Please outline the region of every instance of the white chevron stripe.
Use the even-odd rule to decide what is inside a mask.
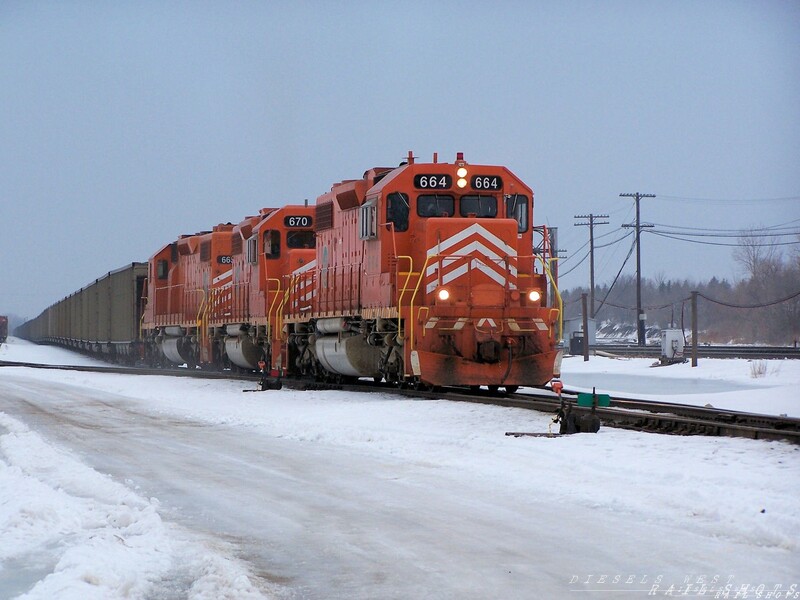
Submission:
[[[441,261],[443,269],[447,266],[445,263],[457,261],[461,257],[466,257],[476,252],[488,257],[495,264],[497,264],[499,269],[505,270],[505,257],[499,255],[480,242],[474,241],[458,250],[459,254],[455,256],[451,255]],[[517,277],[517,269],[512,262],[516,257],[516,253],[509,255],[509,273],[513,279]],[[426,275],[429,276],[438,269],[438,260],[427,266]],[[431,252],[429,249],[428,256],[435,256]]]
[[[507,276],[511,287],[516,287],[517,267],[510,260],[506,271],[506,257],[513,259],[517,256],[515,249],[480,224],[475,223],[427,250],[429,258],[440,254],[448,256],[431,264],[426,269],[426,292],[432,292],[438,284],[438,279],[430,280],[441,267],[441,284],[449,283],[466,273],[469,265],[473,268],[479,270],[501,285],[505,284]],[[488,258],[488,261],[481,261],[476,258],[468,258],[476,254],[480,254]],[[473,240],[458,249],[457,245],[471,238],[478,237],[480,240]]]
[[[297,292],[298,296],[292,301],[291,305],[294,310],[298,309],[300,303],[306,303],[313,299],[316,295],[316,289],[313,285],[312,279],[306,277],[297,283]],[[305,274],[316,268],[317,260],[312,260],[292,272],[291,276],[296,277]]]
[[[220,281],[227,278],[232,277],[233,272],[232,268],[231,270],[221,274],[213,279],[213,284],[215,285]]]
[[[463,265],[442,275],[442,285],[446,285],[465,274],[468,270],[468,266],[464,263]],[[439,284],[438,279],[435,279],[427,284],[426,289],[427,294],[434,291]]]
[[[508,261],[508,269],[506,270],[506,257],[499,254],[480,241],[475,240],[456,250],[459,255],[450,255],[429,265],[426,269],[426,290],[429,294],[439,285],[438,280],[435,276],[441,265],[441,284],[446,284],[465,274],[468,270],[468,266],[484,273],[500,285],[505,285],[507,277],[510,288],[515,288],[518,271],[512,260]],[[428,256],[435,256],[438,250],[443,251],[454,246],[452,239],[459,238],[462,242],[465,238],[463,231],[428,250]],[[509,259],[515,258],[516,254],[513,248],[501,242],[504,250],[509,250]],[[489,258],[488,262],[475,257],[475,253]],[[483,227],[475,225],[467,229],[473,229],[477,227],[487,233]],[[460,263],[462,265],[454,269],[453,266]],[[491,235],[495,241],[500,240],[495,236]]]
[[[316,260],[313,260],[292,272],[292,275],[297,275],[305,272],[316,267]]]
[[[434,329],[438,321],[438,317],[433,317],[427,321],[425,325],[426,330],[427,329]]]
[[[433,247],[428,250],[428,255],[442,254],[446,250],[471,236],[476,235],[483,238],[488,242],[495,245],[500,251],[504,252],[510,256],[516,256],[516,251],[514,248],[479,224],[475,223]]]
[[[476,259],[472,259],[472,266],[464,264],[457,268],[442,274],[441,285],[446,285],[457,279],[467,273],[469,268],[476,269],[482,272],[493,280],[499,285],[504,286],[506,282],[506,278],[504,274],[499,273],[482,262]],[[434,279],[427,284],[426,289],[427,294],[434,291],[439,284],[438,279]],[[513,289],[517,286],[509,282],[511,288]]]
[[[549,329],[548,327],[542,319],[537,318],[533,320],[539,330],[543,331],[547,331]]]
[[[468,319],[464,317],[458,319],[453,328],[455,330],[459,330],[463,329]]]

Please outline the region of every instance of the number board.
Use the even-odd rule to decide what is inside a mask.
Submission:
[[[476,175],[471,178],[471,188],[478,190],[489,190],[493,191],[500,190],[503,186],[503,182],[501,177],[493,175]]]
[[[224,265],[228,265],[232,264],[232,256],[230,255],[217,255],[217,263],[220,264]]]
[[[285,227],[294,228],[304,228],[311,227],[313,223],[313,218],[310,216],[288,216],[284,218],[284,223]]]
[[[414,178],[414,186],[419,189],[448,189],[452,187],[452,176],[447,174],[417,174]]]

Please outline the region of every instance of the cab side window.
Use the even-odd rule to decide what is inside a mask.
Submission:
[[[247,240],[247,259],[250,264],[257,264],[258,260],[257,249],[257,245],[258,241],[257,236],[253,236]]]
[[[163,280],[168,278],[168,260],[157,260],[157,279]]]
[[[523,195],[515,194],[506,197],[506,217],[515,219],[518,224],[518,233],[523,233],[527,231],[528,227],[528,218],[529,208],[528,197]]]
[[[268,259],[275,259],[280,257],[281,248],[280,241],[280,231],[275,230],[264,231],[263,238],[263,244],[265,257]]]
[[[388,195],[387,200],[387,222],[394,224],[394,230],[400,232],[407,231],[409,224],[409,200],[406,194],[396,192]]]
[[[361,206],[359,216],[359,225],[360,239],[365,240],[377,239],[377,209],[376,200],[373,198]]]

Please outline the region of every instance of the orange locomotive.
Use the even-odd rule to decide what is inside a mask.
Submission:
[[[532,190],[504,167],[468,165],[460,152],[454,164],[415,162],[410,152],[407,162],[396,168],[372,168],[361,179],[341,182],[316,200],[316,265],[298,276],[291,293],[305,298],[312,289],[311,302],[288,302],[283,315],[289,348],[290,371],[314,374],[323,378],[368,377],[421,387],[442,385],[499,386],[514,390],[521,385],[543,385],[559,374],[561,357],[556,347],[560,334],[560,309],[548,306],[549,244],[539,256],[533,253]]]
[[[372,168],[361,179],[339,182],[313,206],[292,206],[264,210],[236,225],[219,225],[210,232],[184,237],[160,250],[150,261],[150,277],[142,327],[148,353],[154,359],[201,366],[255,368],[264,360],[275,375],[313,375],[326,381],[365,377],[419,387],[447,385],[506,387],[543,385],[560,373],[560,311],[548,297],[550,255],[546,230],[542,250],[534,254],[533,191],[505,167],[468,165],[460,153],[454,163],[417,163],[409,152],[408,161],[396,168]]]

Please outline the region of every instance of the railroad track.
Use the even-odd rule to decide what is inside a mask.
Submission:
[[[697,435],[739,437],[768,440],[784,440],[800,444],[800,419],[784,416],[767,415],[674,403],[616,398],[612,397],[610,408],[597,407],[595,411],[603,425],[640,431],[680,435]],[[574,406],[572,411],[577,411],[581,415],[588,414],[592,409]],[[577,393],[566,392],[565,396],[571,399],[577,397]],[[551,401],[552,405],[556,406],[556,401]]]
[[[576,405],[577,391],[563,390],[562,398],[579,418],[594,412],[603,425],[631,430],[678,435],[697,435],[739,437],[766,440],[782,440],[800,444],[800,418],[766,415],[673,403],[617,398],[611,398],[611,406],[590,408]],[[445,398],[449,400],[519,408],[554,414],[561,408],[561,400],[553,391],[541,390],[509,394],[493,394],[485,390],[474,392],[459,388],[445,389],[437,392],[399,388],[393,385],[362,382],[353,384],[329,384],[297,379],[283,379],[282,384],[287,388],[300,390],[317,389],[334,389],[357,392],[389,391],[409,398],[434,399]],[[72,366],[0,361],[0,367],[22,367],[102,373],[188,377],[210,379],[240,380],[255,383],[261,378],[256,374],[237,374],[229,372],[191,371],[184,368],[168,369],[155,369],[106,366]],[[536,435],[548,435],[544,432],[530,432]]]
[[[700,345],[697,349],[698,358],[738,358],[761,359],[800,359],[800,347],[746,346],[707,345]],[[621,356],[635,357],[658,358],[662,355],[660,345],[639,346],[635,344],[597,344],[590,346],[590,353],[605,352]],[[688,360],[692,354],[692,348],[689,344],[684,347],[684,355]]]

